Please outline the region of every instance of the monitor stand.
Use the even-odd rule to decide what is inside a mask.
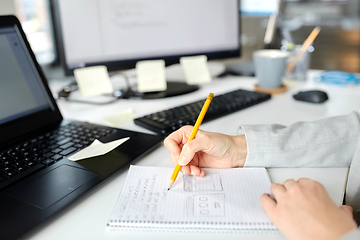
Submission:
[[[164,98],[181,95],[193,92],[199,89],[199,85],[189,85],[184,82],[178,82],[170,81],[172,82],[167,82],[167,88],[165,91],[151,92],[143,93],[135,92],[131,89],[128,90],[123,92],[124,95],[121,97],[126,99],[133,98],[151,99]]]
[[[255,68],[253,62],[247,61],[239,61],[239,62],[231,64],[226,66],[226,73],[231,75],[246,76],[255,76]]]

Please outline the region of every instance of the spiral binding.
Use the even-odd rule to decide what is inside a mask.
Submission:
[[[120,231],[140,231],[138,230],[149,232],[162,232],[166,231],[177,232],[200,232],[223,233],[278,233],[277,228],[273,224],[265,223],[253,223],[231,222],[223,222],[191,221],[180,221],[176,222],[170,221],[149,221],[121,220],[110,220],[107,226],[112,232],[113,230]]]

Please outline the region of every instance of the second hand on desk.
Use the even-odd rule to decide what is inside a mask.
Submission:
[[[214,94],[212,93],[210,93],[204,104],[204,105],[198,117],[192,132],[190,138],[189,136],[188,142],[194,139],[196,135],[204,117],[211,102],[213,98]],[[168,189],[169,190],[175,181],[182,166],[178,164],[177,164],[173,173],[171,177]]]

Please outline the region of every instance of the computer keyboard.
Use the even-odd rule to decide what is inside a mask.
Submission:
[[[78,150],[87,146],[95,140],[108,135],[114,133],[115,129],[104,128],[100,127],[90,127],[82,126],[71,123],[57,129],[11,148],[0,153],[0,188],[4,185],[3,181],[10,179],[22,177],[56,162],[73,153]]]
[[[168,135],[172,132],[180,128],[185,125],[194,125],[206,99],[194,102],[151,114],[138,118],[134,120],[135,124],[164,135]],[[209,121],[243,109],[252,106],[270,99],[272,95],[240,89],[230,92],[215,96],[214,97],[204,118],[203,122]]]

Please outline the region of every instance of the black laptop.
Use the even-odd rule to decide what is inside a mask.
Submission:
[[[156,146],[162,141],[163,137],[101,126],[88,123],[64,120],[49,89],[47,82],[38,64],[17,18],[13,16],[0,16],[0,239],[17,239],[40,224],[70,204],[104,180],[123,167],[128,167],[129,163]],[[112,151],[104,155],[74,162],[67,159],[70,155],[91,144],[96,138],[105,143],[119,138],[130,137],[130,139]]]

